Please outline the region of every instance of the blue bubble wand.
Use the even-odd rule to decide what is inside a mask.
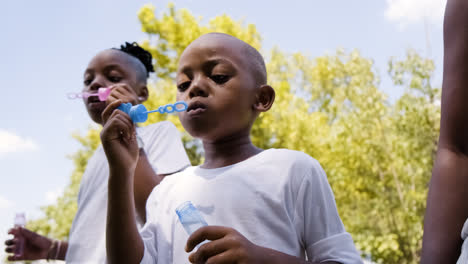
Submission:
[[[120,105],[117,109],[118,109],[128,114],[134,123],[138,123],[145,122],[148,117],[148,113],[158,112],[161,114],[179,112],[187,111],[188,105],[183,101],[179,101],[173,104],[169,104],[162,106],[155,110],[148,111],[144,105],[140,104],[134,106],[130,103],[124,103]]]

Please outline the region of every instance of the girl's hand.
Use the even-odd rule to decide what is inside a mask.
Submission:
[[[52,244],[52,240],[40,235],[25,228],[18,227],[16,228],[12,228],[8,233],[14,236],[14,238],[5,241],[6,246],[5,251],[8,253],[14,253],[19,245],[21,238],[23,241],[23,250],[22,254],[18,255],[15,254],[7,257],[9,261],[26,260],[33,260],[46,259]]]
[[[262,258],[268,252],[263,252],[265,249],[254,244],[237,231],[231,228],[218,226],[205,226],[194,232],[189,238],[186,245],[186,251],[188,252],[192,251],[194,247],[205,240],[211,240],[211,241],[200,246],[200,248],[189,256],[189,261],[192,263],[204,263],[208,264],[213,263],[240,263],[238,264],[269,263]]]
[[[129,102],[133,105],[135,105],[141,103],[141,100],[139,99],[137,94],[134,89],[127,84],[125,83],[119,83],[111,86],[112,88],[110,93],[106,100],[106,104],[108,105],[113,102],[117,100],[121,100],[122,103],[129,103]]]
[[[118,171],[134,173],[139,156],[139,150],[137,142],[135,128],[133,122],[127,114],[117,109],[116,108],[123,102],[120,100],[116,100],[109,104],[102,113],[102,118],[104,125],[100,135],[102,144],[109,163],[109,167]]]

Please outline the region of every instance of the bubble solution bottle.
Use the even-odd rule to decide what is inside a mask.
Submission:
[[[14,220],[14,227],[17,228],[19,227],[24,228],[26,223],[26,220],[25,213],[16,213]],[[16,248],[14,254],[17,255],[22,255],[24,250],[24,239],[21,235],[17,237],[17,243]]]
[[[182,225],[188,234],[190,235],[195,231],[200,228],[208,225],[199,212],[195,207],[190,201],[188,201],[183,203],[176,208],[176,212]]]
[[[180,222],[189,236],[198,229],[208,225],[200,213],[196,208],[190,201],[186,201],[180,205],[176,209],[176,213],[178,216]],[[207,239],[199,244],[194,248],[198,249],[202,245],[209,242]]]

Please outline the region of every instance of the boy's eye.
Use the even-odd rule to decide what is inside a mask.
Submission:
[[[181,92],[182,92],[189,88],[190,84],[190,82],[188,81],[186,82],[184,82],[178,85],[177,86],[178,90]]]
[[[86,86],[90,85],[92,80],[90,79],[85,79],[83,83],[84,83],[85,87]]]
[[[212,74],[211,79],[218,84],[222,84],[228,81],[229,80],[229,76],[227,75],[213,75]]]

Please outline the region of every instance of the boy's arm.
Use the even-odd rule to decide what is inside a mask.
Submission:
[[[455,263],[460,254],[462,242],[460,235],[463,224],[468,217],[468,193],[465,188],[468,184],[468,56],[468,2],[464,0],[448,0],[445,14],[444,27],[444,69],[442,95],[441,129],[437,154],[429,190],[425,219],[422,256],[421,263]]]
[[[204,263],[210,260],[210,263],[258,263],[281,264],[285,263],[296,264],[312,264],[316,262],[309,262],[294,256],[289,255],[272,249],[263,247],[256,245],[251,242],[241,234],[232,228],[219,226],[206,226],[196,230],[189,238],[186,247],[186,252],[191,252],[196,246],[205,240],[212,240],[200,246],[198,250],[189,256],[190,263]],[[327,261],[319,263],[334,264],[339,262]]]
[[[138,214],[138,218],[144,223],[146,222],[146,203],[147,199],[155,186],[159,184],[166,175],[162,174],[156,174],[148,159],[148,157],[143,149],[140,149],[138,162],[135,170],[134,181],[134,197],[136,212]]]
[[[134,185],[135,203],[139,219],[145,222],[146,216],[146,202],[154,187],[160,183],[163,179],[166,176],[182,170],[191,164],[185,151],[179,132],[175,126],[167,121],[147,127],[145,131],[140,135],[145,142],[144,151],[140,148],[140,156],[135,173]],[[154,165],[156,168],[157,176],[153,168]]]
[[[109,263],[139,263],[143,257],[144,249],[144,245],[137,228],[135,216],[134,193],[134,174],[139,158],[139,151],[136,139],[134,126],[130,118],[126,114],[121,111],[116,109],[122,102],[118,100],[109,104],[103,112],[102,116],[105,124],[101,133],[101,140],[109,165],[108,206],[107,218],[106,241],[107,255]]]
[[[163,176],[159,175],[156,175],[148,159],[143,150],[141,150],[134,176],[134,197],[136,212],[140,220],[144,223],[146,218],[145,208],[147,199],[153,188],[162,180]],[[108,105],[118,100],[125,104],[129,102],[134,105],[139,103],[138,96],[133,88],[124,83],[120,83],[114,85],[106,101]],[[103,119],[103,125],[106,124],[107,119]]]

